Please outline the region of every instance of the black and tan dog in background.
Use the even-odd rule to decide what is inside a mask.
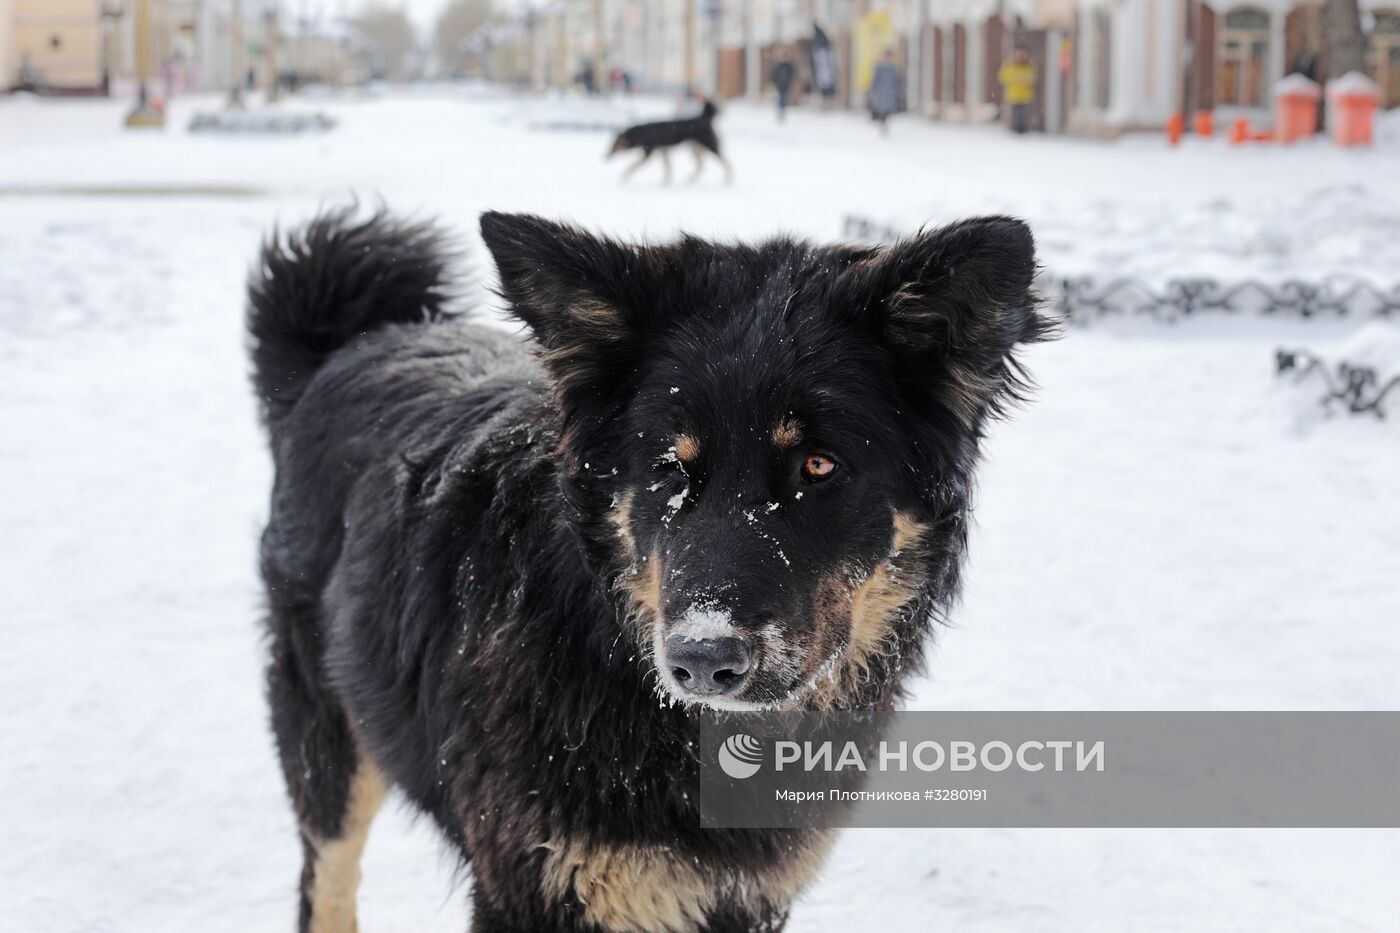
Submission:
[[[695,802],[697,716],[711,710],[889,709],[899,698],[937,618],[957,592],[974,470],[985,425],[1025,388],[1015,350],[1048,334],[1031,294],[1035,250],[1026,225],[1008,218],[982,218],[923,233],[888,248],[816,245],[783,237],[748,246],[684,238],[658,245],[631,245],[530,216],[487,213],[480,222],[506,298],[531,339],[467,323],[448,312],[452,282],[439,235],[428,227],[334,213],[266,246],[249,297],[255,381],[277,470],[260,556],[270,609],[269,692],[274,730],[304,849],[299,929],[316,933],[353,933],[359,860],[372,817],[390,786],[431,817],[471,867],[474,931],[690,933],[781,929],[797,894],[816,877],[833,837],[823,830],[702,830]]]
[[[695,159],[695,169],[688,181],[693,184],[703,172],[705,153],[713,155],[723,166],[727,182],[732,180],[732,168],[721,151],[719,139],[713,125],[719,109],[706,98],[699,114],[693,117],[643,123],[625,129],[618,134],[608,154],[609,158],[630,150],[641,150],[642,156],[622,175],[625,182],[658,151],[661,155],[667,185],[671,179],[670,150],[683,145],[689,146]]]

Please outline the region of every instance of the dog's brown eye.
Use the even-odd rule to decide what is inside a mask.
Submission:
[[[838,465],[833,459],[824,455],[815,454],[807,457],[803,463],[801,470],[802,481],[809,483],[820,483],[831,477],[837,471]]]

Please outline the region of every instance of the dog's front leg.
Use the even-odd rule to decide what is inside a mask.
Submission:
[[[695,143],[691,143],[690,147],[695,160],[695,167],[694,171],[688,180],[688,184],[694,184],[701,176],[704,166],[704,152],[701,146]]]
[[[630,179],[641,166],[649,160],[652,154],[651,150],[645,150],[640,158],[624,172],[622,179],[624,182]]]
[[[668,149],[662,148],[661,151],[664,169],[664,185],[670,185],[672,179],[671,168],[671,161]]]

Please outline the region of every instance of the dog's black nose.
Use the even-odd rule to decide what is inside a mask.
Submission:
[[[742,639],[735,637],[693,640],[679,635],[672,635],[666,640],[665,661],[675,680],[685,692],[698,696],[730,695],[737,692],[743,684],[750,669],[751,655],[748,646]]]

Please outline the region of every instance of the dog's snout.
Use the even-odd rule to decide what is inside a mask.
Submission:
[[[747,678],[751,665],[751,653],[745,640],[735,637],[690,639],[680,635],[671,635],[666,642],[666,662],[674,679],[685,692],[698,696],[730,695],[738,692]]]

